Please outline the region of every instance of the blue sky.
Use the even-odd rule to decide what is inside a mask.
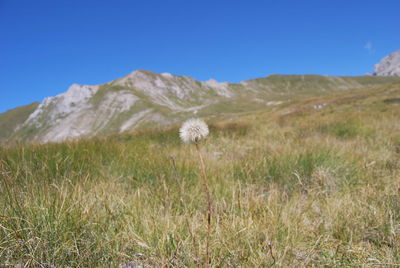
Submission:
[[[400,48],[400,1],[355,1],[350,0],[286,1],[217,1],[186,1],[85,0],[0,0],[0,112],[64,92],[71,83],[88,84],[101,84],[125,75],[136,69],[142,69],[191,76],[199,80],[238,81],[275,74],[298,74],[361,75],[373,71],[373,66],[384,56]]]

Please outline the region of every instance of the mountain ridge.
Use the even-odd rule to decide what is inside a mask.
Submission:
[[[45,98],[26,118],[22,117],[14,121],[10,129],[6,131],[0,129],[0,140],[12,140],[44,142],[59,142],[67,139],[124,132],[133,130],[139,127],[158,126],[176,123],[191,117],[204,117],[213,116],[223,113],[234,113],[255,110],[275,103],[327,92],[353,89],[372,86],[393,81],[400,81],[400,77],[362,76],[285,75],[271,75],[267,77],[246,80],[239,83],[219,82],[213,79],[206,81],[200,81],[188,76],[175,75],[168,73],[159,73],[143,70],[137,70],[102,85],[86,85],[72,84],[67,91],[52,97]],[[0,114],[0,125],[6,120],[4,114]]]

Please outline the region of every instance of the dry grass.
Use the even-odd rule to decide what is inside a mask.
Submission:
[[[400,95],[399,84],[394,84],[382,88],[349,92],[344,96],[334,95],[299,103],[287,104],[274,110],[270,108],[236,119],[237,124],[223,123],[214,126],[215,131],[202,147],[213,198],[213,212],[210,248],[212,267],[295,267],[392,266],[400,264],[400,201],[399,197],[400,175],[400,106],[395,102],[384,102]],[[59,144],[35,145],[22,145],[0,149],[0,265],[25,264],[30,267],[51,264],[58,266],[82,267],[117,266],[130,262],[152,267],[196,267],[205,251],[204,241],[207,234],[204,210],[205,198],[197,164],[195,148],[180,144],[176,128],[167,131],[143,133]],[[318,102],[331,103],[320,109],[309,108]]]

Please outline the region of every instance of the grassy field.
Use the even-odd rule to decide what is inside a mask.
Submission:
[[[216,118],[210,119],[210,136],[200,147],[206,163],[213,203],[212,231],[210,241],[211,267],[330,267],[365,266],[388,267],[400,264],[400,82],[372,88],[341,92],[300,101],[293,101],[254,112],[227,117],[220,121]],[[181,144],[178,134],[179,125],[171,128],[54,144],[36,145],[18,145],[0,148],[0,267],[21,264],[27,267],[116,267],[130,262],[147,267],[195,267],[204,265],[205,246],[207,227],[205,216],[206,200],[200,175],[198,159],[194,146]]]

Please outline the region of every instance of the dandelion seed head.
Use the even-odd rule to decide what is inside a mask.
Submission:
[[[203,139],[209,134],[209,130],[207,125],[203,120],[199,119],[190,119],[183,123],[183,124],[179,131],[180,137],[183,142],[188,143],[196,143]]]

